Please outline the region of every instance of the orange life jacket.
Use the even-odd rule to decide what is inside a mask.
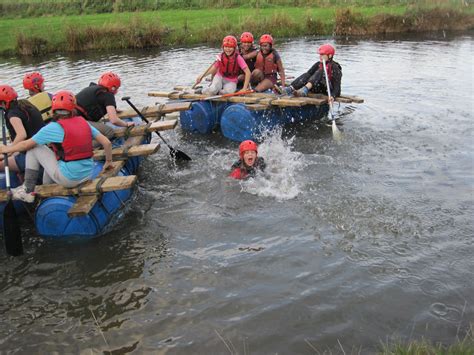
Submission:
[[[70,161],[80,160],[90,158],[93,156],[92,138],[92,132],[91,128],[85,119],[79,116],[61,119],[56,122],[60,124],[64,131],[64,138],[62,143],[53,143],[52,146],[56,156],[57,160]]]

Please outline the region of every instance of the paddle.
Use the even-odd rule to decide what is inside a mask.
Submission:
[[[166,144],[170,151],[170,154],[173,159],[188,161],[192,160],[188,155],[183,152],[179,150],[177,150],[170,146],[157,130],[153,133],[156,133],[161,140]],[[144,122],[149,123],[149,122],[144,116],[135,106],[130,100],[130,97],[123,97],[122,100],[127,102],[130,106],[139,116]]]
[[[328,96],[329,110],[329,115],[330,119],[332,122],[332,129],[333,137],[336,141],[341,139],[341,133],[337,127],[334,116],[333,115],[332,108],[333,110],[332,101],[330,100],[331,96],[330,87],[327,70],[326,65],[326,59],[322,58],[325,77]]]
[[[14,256],[18,256],[23,254],[23,250],[21,233],[15,208],[12,199],[8,161],[8,156],[5,152],[4,157],[4,164],[6,183],[6,187],[8,198],[3,211],[3,235],[5,247],[7,254]],[[7,145],[6,136],[6,127],[4,109],[0,107],[2,124],[2,136],[3,144]]]

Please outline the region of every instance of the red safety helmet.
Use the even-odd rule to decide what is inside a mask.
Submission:
[[[116,94],[121,85],[121,81],[119,76],[116,74],[112,72],[107,72],[102,74],[98,82],[99,85],[104,87],[114,94]]]
[[[334,56],[335,52],[335,48],[332,45],[328,44],[324,44],[319,47],[318,51],[320,55],[328,55]]]
[[[222,47],[229,47],[236,48],[237,46],[237,41],[236,37],[229,35],[225,37],[224,38],[222,43]]]
[[[241,143],[239,147],[239,153],[241,160],[243,157],[243,155],[245,151],[251,150],[255,151],[258,155],[258,147],[257,145],[254,141],[250,140],[246,140],[242,142]]]
[[[10,107],[10,103],[18,98],[18,94],[16,92],[11,86],[5,85],[1,85],[0,88],[0,102],[3,101],[6,105],[5,104],[7,111]]]
[[[23,87],[28,90],[33,91],[37,93],[41,92],[41,87],[44,81],[44,79],[42,75],[38,72],[36,72],[26,73],[23,79]]]
[[[240,38],[240,42],[243,43],[252,43],[254,42],[254,38],[251,32],[245,32],[241,34]]]
[[[53,95],[51,108],[53,112],[57,110],[64,110],[72,112],[75,109],[76,105],[76,99],[74,95],[71,91],[65,90],[60,90],[54,96]]]
[[[268,44],[273,45],[273,40],[272,36],[268,34],[265,34],[261,36],[259,42],[260,45],[264,43],[270,43]]]

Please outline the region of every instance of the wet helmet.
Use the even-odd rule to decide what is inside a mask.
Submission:
[[[224,38],[222,43],[222,47],[229,47],[236,48],[237,46],[237,41],[236,37],[230,35],[225,37]]]
[[[245,151],[252,150],[258,153],[258,147],[257,145],[254,141],[250,140],[246,140],[242,142],[241,143],[239,147],[239,155],[242,160],[243,156],[243,155]]]
[[[26,73],[23,79],[23,87],[28,90],[38,93],[41,92],[41,87],[44,81],[44,79],[42,75],[38,72],[36,72]]]
[[[320,46],[318,50],[318,53],[321,55],[327,55],[334,56],[335,52],[335,48],[331,45],[329,44],[325,44],[321,46]]]
[[[264,43],[270,43],[268,44],[273,45],[273,40],[272,36],[268,34],[265,34],[261,36],[259,42],[260,45]]]
[[[74,95],[71,91],[65,90],[60,90],[54,96],[53,95],[51,108],[53,112],[57,110],[65,110],[71,112],[75,109],[76,105],[76,99]]]
[[[5,104],[6,109],[10,109],[10,103],[18,98],[18,95],[14,89],[10,86],[6,85],[1,85],[0,88],[0,102],[5,102],[6,106]]]
[[[240,42],[243,43],[252,43],[254,42],[254,38],[251,32],[245,32],[241,34],[240,38]]]
[[[116,74],[112,72],[107,72],[102,74],[98,82],[98,85],[102,86],[108,89],[108,91],[112,92],[115,95],[120,87],[121,83],[120,77]]]

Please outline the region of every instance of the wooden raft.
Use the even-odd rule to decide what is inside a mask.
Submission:
[[[319,106],[327,103],[328,99],[327,96],[320,94],[309,94],[308,97],[299,97],[284,95],[279,95],[268,93],[254,93],[246,95],[212,99],[211,101],[220,102],[243,103],[251,110],[263,110],[271,108],[271,106],[286,107],[299,107],[307,105],[312,105]],[[163,97],[176,100],[180,99],[197,100],[204,100],[212,95],[207,95],[191,93],[185,90],[168,92],[155,91],[147,93],[149,96],[158,97]],[[349,103],[362,103],[364,100],[355,96],[340,96],[334,100],[338,102]],[[182,89],[181,85],[174,88],[177,89]]]

